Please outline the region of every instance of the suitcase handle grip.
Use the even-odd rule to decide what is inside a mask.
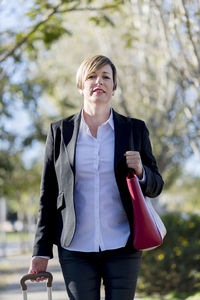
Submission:
[[[43,277],[48,279],[47,283],[47,287],[52,287],[53,276],[52,275],[50,272],[40,272],[36,274],[27,274],[22,277],[20,281],[21,288],[23,291],[27,290],[27,285],[24,283],[28,280],[34,280],[40,277]]]

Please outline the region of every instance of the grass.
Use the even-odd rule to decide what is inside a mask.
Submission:
[[[29,242],[33,240],[34,236],[34,234],[30,234],[26,232],[18,233],[20,232],[7,232],[6,235],[5,240],[6,238],[6,242],[20,242],[22,240],[25,242]]]
[[[13,256],[24,253],[28,252],[32,249],[34,237],[34,234],[31,234],[31,235],[25,232],[21,233],[15,232],[8,232],[10,233],[6,233],[5,237],[3,239],[1,235],[0,238],[0,254],[6,256]],[[1,255],[0,257],[1,259]]]

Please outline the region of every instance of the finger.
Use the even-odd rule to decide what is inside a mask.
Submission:
[[[128,166],[128,167],[136,169],[141,169],[142,167],[141,161],[137,160],[139,161],[127,160],[127,162],[126,162]]]
[[[126,151],[124,155],[126,156],[130,156],[137,155],[140,153],[137,151]]]
[[[126,151],[124,154],[124,156],[131,156],[135,154],[135,151]]]
[[[141,161],[140,157],[135,157],[129,156],[125,158],[127,159],[125,160],[135,162],[137,163]]]
[[[133,169],[137,172],[140,172],[142,168],[142,166],[137,164],[128,163],[127,165],[128,167]]]
[[[136,155],[137,156],[127,156],[126,159],[127,161],[131,161],[136,162],[141,161],[140,157]]]
[[[42,281],[46,278],[43,277],[39,277],[35,280],[38,282]]]
[[[127,165],[131,165],[133,167],[142,167],[141,161],[138,161],[128,160],[126,161]]]
[[[129,162],[128,164],[127,162],[128,167],[136,169],[141,169],[142,168],[141,164],[138,164]]]
[[[40,281],[43,281],[47,279],[48,278],[43,277],[39,278],[42,280]]]
[[[30,269],[28,273],[29,274],[34,274],[34,275],[38,273],[32,269]],[[30,279],[31,282],[35,282],[37,280],[33,279]]]

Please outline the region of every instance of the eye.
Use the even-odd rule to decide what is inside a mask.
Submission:
[[[104,79],[110,79],[110,77],[108,76],[103,76]]]
[[[94,79],[95,77],[95,75],[93,74],[91,75],[90,75],[86,78],[89,79]]]

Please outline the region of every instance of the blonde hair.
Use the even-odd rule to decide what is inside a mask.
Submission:
[[[82,90],[84,86],[84,83],[87,78],[88,75],[98,70],[102,67],[108,64],[111,66],[113,78],[113,84],[114,82],[113,90],[116,90],[117,86],[117,73],[115,65],[112,62],[108,57],[101,55],[94,55],[96,56],[89,57],[85,59],[84,59],[79,68],[76,75],[76,80],[77,88]]]

